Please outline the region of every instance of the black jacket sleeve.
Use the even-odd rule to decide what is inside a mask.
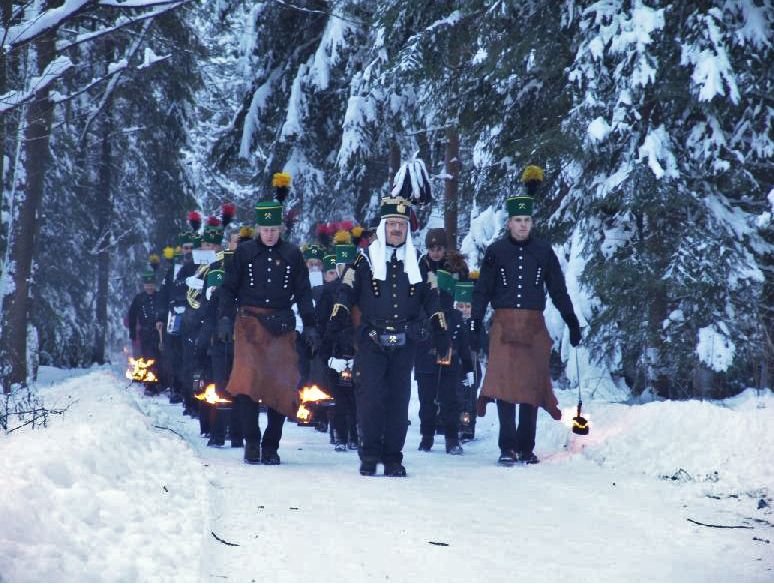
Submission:
[[[240,253],[243,248],[238,247],[229,261],[224,263],[224,278],[219,290],[218,313],[218,318],[226,316],[233,320],[236,315],[236,299],[241,283],[241,273],[242,253]]]
[[[496,269],[496,264],[494,251],[490,245],[486,252],[481,267],[479,277],[474,286],[472,301],[471,318],[478,321],[482,321],[486,312],[487,307],[491,300],[495,289]]]

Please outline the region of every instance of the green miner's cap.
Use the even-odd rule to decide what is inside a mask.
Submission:
[[[312,245],[305,246],[303,250],[303,256],[305,260],[317,259],[322,261],[325,254],[325,250],[320,246],[316,244],[310,244]]]
[[[193,249],[199,249],[201,246],[202,240],[202,236],[198,234],[193,234],[193,235],[191,239],[191,243],[193,244]]]
[[[401,218],[409,220],[410,218],[411,203],[402,197],[386,197],[381,200],[380,214],[381,218]]]
[[[190,231],[181,232],[178,236],[177,241],[177,245],[180,246],[187,244],[194,244],[194,239],[196,236],[195,232]]]
[[[209,271],[207,275],[206,284],[206,288],[213,287],[218,287],[222,284],[224,276],[224,271],[221,269],[215,269]]]
[[[474,287],[474,283],[469,281],[464,282],[457,282],[455,287],[454,298],[456,302],[472,303],[472,295]]]
[[[517,196],[506,199],[506,206],[509,217],[520,216],[532,216],[534,199],[528,196]]]
[[[281,226],[283,222],[282,204],[277,201],[261,201],[255,205],[256,219],[256,224],[265,227],[274,227]]]
[[[217,245],[222,244],[224,232],[224,227],[221,220],[217,217],[211,215],[207,220],[204,228],[203,239],[204,242]]]
[[[144,283],[154,283],[155,285],[155,272],[154,272],[150,270],[143,272],[141,276],[143,284]]]
[[[357,249],[355,245],[351,244],[337,244],[335,247],[335,251],[336,263],[341,264],[349,264],[353,262],[356,258]]]
[[[455,292],[455,288],[457,281],[452,274],[447,271],[440,269],[436,271],[437,283],[439,289],[448,293],[453,296]]]
[[[337,260],[337,256],[332,254],[324,255],[323,262],[323,269],[326,271],[336,269]]]

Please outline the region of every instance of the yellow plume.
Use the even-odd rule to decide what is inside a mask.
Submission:
[[[350,232],[353,237],[357,238],[362,236],[364,230],[362,226],[356,225],[358,226],[353,227]]]
[[[171,246],[167,246],[163,248],[163,257],[168,260],[170,260],[174,258],[175,251],[174,247]]]
[[[272,185],[274,187],[289,187],[291,183],[291,175],[287,173],[281,172],[273,174]]]
[[[479,275],[479,271],[471,271],[469,274],[469,279],[474,280],[478,280],[480,273]]]
[[[248,238],[252,238],[254,235],[254,231],[252,227],[248,226],[242,226],[239,231],[239,237],[244,239]]]
[[[155,254],[150,254],[148,260],[150,265],[158,265],[160,262],[160,258],[157,254],[153,253]]]
[[[346,244],[351,243],[351,236],[350,232],[343,230],[338,230],[335,234],[333,239],[334,243],[339,244]]]
[[[524,170],[521,177],[521,181],[524,183],[535,181],[542,182],[544,178],[544,172],[542,168],[538,166],[534,165],[528,165]]]

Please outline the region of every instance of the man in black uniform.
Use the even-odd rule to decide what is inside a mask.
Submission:
[[[289,175],[280,172],[274,176],[277,200],[259,202],[256,206],[257,238],[239,245],[226,268],[219,301],[218,336],[225,340],[233,333],[235,344],[235,358],[227,389],[235,398],[235,406],[241,422],[245,445],[244,459],[247,464],[280,465],[278,450],[285,416],[295,417],[298,404],[297,386],[299,379],[298,357],[295,346],[295,317],[291,306],[296,303],[304,326],[303,335],[306,342],[315,350],[319,344],[308,271],[302,253],[298,247],[281,239],[283,228],[282,204],[290,181]],[[266,405],[268,421],[262,440],[258,422],[259,401]]]
[[[552,344],[543,319],[547,291],[568,327],[570,343],[577,347],[581,339],[579,322],[574,312],[558,259],[549,242],[531,236],[533,196],[543,177],[543,170],[535,166],[527,166],[521,180],[527,185],[528,195],[509,198],[506,203],[509,216],[507,235],[489,246],[485,254],[479,278],[474,288],[470,326],[473,340],[478,336],[487,306],[490,302],[495,311],[490,331],[489,362],[480,396],[479,416],[484,414],[485,400],[496,398],[500,428],[498,444],[501,450],[500,464],[511,465],[517,462],[532,464],[539,462],[533,451],[535,443],[537,408],[543,406],[555,420],[562,416],[553,392],[549,369],[549,361]],[[516,404],[519,404],[519,426],[515,421]]]
[[[166,327],[166,336],[164,342],[164,361],[172,384],[170,388],[170,403],[179,403],[183,401],[185,386],[182,363],[182,353],[183,345],[181,333],[182,319],[186,304],[187,285],[186,280],[196,272],[196,266],[193,261],[193,249],[199,246],[201,241],[198,231],[201,224],[201,216],[193,210],[189,215],[189,220],[192,230],[181,234],[179,240],[182,251],[182,261],[171,264],[166,274],[158,294],[156,308],[157,330],[162,331]]]
[[[361,475],[374,476],[379,462],[383,462],[385,476],[406,477],[402,452],[407,431],[412,369],[416,344],[414,338],[423,309],[430,318],[436,352],[444,355],[448,352],[449,340],[445,319],[440,309],[437,289],[431,284],[422,280],[416,251],[409,235],[410,202],[398,196],[383,199],[381,206],[381,221],[377,230],[377,239],[369,246],[368,254],[359,255],[351,268],[345,272],[329,328],[341,330],[345,327],[352,307],[358,306],[361,314],[356,340],[358,345],[355,365],[357,410],[360,442]]]
[[[148,270],[142,274],[143,290],[134,297],[128,312],[128,325],[130,338],[134,344],[139,340],[139,354],[135,353],[133,358],[153,359],[155,363],[152,370],[158,373],[160,356],[159,345],[160,337],[155,327],[156,313],[156,276],[154,271]],[[152,386],[148,386],[145,393],[150,395],[155,393]]]

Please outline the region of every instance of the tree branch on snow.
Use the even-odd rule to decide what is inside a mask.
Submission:
[[[103,36],[132,25],[163,14],[193,1],[191,0],[175,0],[175,3],[148,12],[139,16],[121,21],[115,26],[83,35],[77,39],[65,45],[58,45],[56,49],[63,51]]]
[[[700,526],[715,528],[738,529],[752,529],[752,526],[744,525],[726,525],[708,524],[696,521],[690,518],[685,518],[690,522]]]
[[[83,13],[93,5],[94,0],[66,0],[64,5],[47,11],[31,21],[10,28],[6,37],[5,50],[9,52],[26,44],[43,34],[49,29],[57,27],[62,23]],[[125,3],[103,4],[99,2],[98,6],[135,9],[140,8],[157,7],[141,15],[125,19],[119,22],[114,26],[83,35],[69,44],[57,46],[57,50],[62,51],[69,49],[85,42],[90,41],[125,27],[163,14],[191,2],[193,0],[149,0],[141,4],[139,0],[130,4]]]
[[[28,90],[12,91],[0,96],[0,114],[5,113],[17,107],[22,104],[30,101],[41,91],[58,79],[73,66],[72,61],[66,57],[61,56],[56,59],[47,65],[42,74],[32,79]]]

